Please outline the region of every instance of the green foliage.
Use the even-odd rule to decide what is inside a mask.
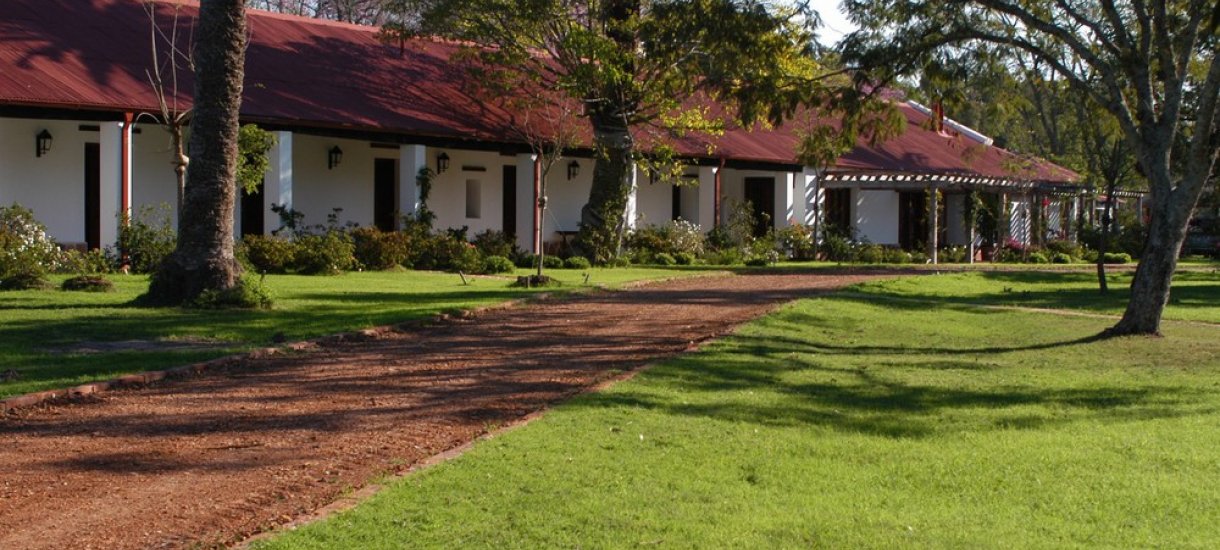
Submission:
[[[115,268],[115,260],[100,249],[93,249],[88,251],[70,250],[62,251],[57,272],[62,273],[72,273],[84,275],[97,275],[111,273]]]
[[[117,246],[119,252],[133,273],[154,273],[164,260],[174,251],[177,243],[177,234],[172,223],[172,209],[167,203],[155,207],[151,206],[143,206],[133,218],[120,223]]]
[[[588,259],[581,256],[573,256],[564,260],[564,267],[567,269],[575,269],[586,270],[591,268],[591,263]]]
[[[564,266],[564,260],[556,256],[543,256],[543,267],[546,269],[562,269]]]
[[[1120,252],[1119,253],[1107,252],[1104,256],[1104,264],[1123,264],[1130,263],[1134,260],[1131,255],[1126,253]]]
[[[776,231],[775,236],[777,245],[787,258],[797,261],[808,261],[816,259],[816,247],[814,242],[812,228],[801,224],[784,227]]]
[[[261,282],[254,282],[247,278],[242,278],[232,287],[225,289],[207,289],[187,305],[188,307],[199,309],[269,309],[273,306],[274,300],[269,290],[265,288]]]
[[[842,228],[835,226],[827,226],[823,234],[821,246],[822,253],[828,261],[843,262],[853,261],[856,254],[855,248],[856,248],[852,232],[849,228]]]
[[[296,243],[287,239],[275,236],[253,235],[245,235],[243,239],[238,254],[251,264],[255,271],[262,273],[285,273],[295,267],[295,261],[298,247]]]
[[[646,255],[650,256],[659,253],[664,253],[672,255],[683,253],[698,255],[704,251],[706,238],[698,225],[679,219],[664,225],[652,225],[635,229],[628,235],[626,244],[627,248],[632,255]]]
[[[515,268],[514,263],[506,257],[497,255],[492,255],[484,258],[484,264],[483,273],[493,274],[514,272]]]
[[[355,248],[351,235],[339,230],[332,230],[317,234],[302,235],[296,239],[296,252],[294,256],[294,262],[299,272],[305,274],[335,275],[354,268],[357,264],[354,256]]]
[[[418,269],[427,269],[469,273],[480,273],[483,268],[483,259],[477,248],[466,240],[463,232],[447,232],[434,235],[422,244],[420,254],[414,265]]]
[[[507,258],[519,257],[523,253],[516,244],[514,239],[509,235],[503,231],[493,230],[490,229],[476,234],[472,242],[479,252],[485,256],[499,256]]]
[[[1035,264],[1045,264],[1050,263],[1050,259],[1043,253],[1039,251],[1035,251],[1029,253],[1027,257],[1027,262]]]
[[[660,252],[652,255],[652,263],[657,265],[668,266],[676,265],[676,259],[670,254],[664,252]]]
[[[32,211],[14,203],[7,207],[0,206],[0,290],[11,290],[27,288],[40,288],[46,285],[46,274],[58,267],[61,256],[60,248],[46,233],[45,227],[35,219]]]
[[[61,289],[65,291],[106,292],[113,292],[115,289],[113,282],[100,275],[92,274],[90,275],[79,275],[65,280],[61,285]]]
[[[697,255],[687,252],[679,252],[674,254],[674,258],[678,265],[694,265],[697,260]]]
[[[968,247],[964,246],[949,246],[938,251],[938,260],[943,263],[967,263],[969,254]]]
[[[1051,263],[1058,264],[1070,264],[1074,262],[1073,256],[1067,254],[1061,253],[1053,253],[1050,257]]]
[[[384,232],[374,227],[360,227],[350,232],[354,248],[353,254],[358,265],[367,270],[385,270],[400,266],[409,259],[411,243],[410,238],[406,233],[398,232]]]
[[[238,136],[239,156],[237,179],[239,190],[249,194],[254,192],[262,185],[269,165],[268,154],[270,150],[276,143],[275,135],[252,124],[245,124],[240,127]]]
[[[855,252],[853,260],[859,263],[876,264],[884,262],[886,253],[885,248],[877,244],[863,244]]]

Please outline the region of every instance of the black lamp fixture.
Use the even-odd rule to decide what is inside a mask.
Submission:
[[[48,153],[51,147],[53,140],[52,136],[48,130],[44,129],[36,135],[36,156],[41,157]]]
[[[580,165],[578,161],[574,160],[568,164],[567,171],[567,175],[569,180],[571,180],[578,176],[580,172]]]
[[[436,159],[437,163],[437,170],[436,170],[438,174],[445,172],[449,167],[450,162],[450,158],[448,154],[444,152],[442,152],[437,155]]]
[[[343,154],[342,150],[335,144],[328,152],[328,169],[333,169],[341,163]]]

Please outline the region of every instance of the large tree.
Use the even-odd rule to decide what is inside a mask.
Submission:
[[[1212,177],[1220,144],[1220,125],[1217,106],[1220,94],[1220,58],[1216,55],[1220,5],[1213,0],[902,0],[887,2],[848,0],[844,3],[862,30],[845,41],[848,59],[882,81],[925,65],[931,57],[948,63],[987,48],[994,57],[1018,52],[1038,61],[1047,73],[1054,73],[1066,80],[1082,102],[1092,100],[1113,115],[1148,184],[1151,210],[1148,238],[1132,284],[1130,302],[1121,320],[1105,332],[1109,335],[1157,334],[1189,219],[1207,180]]]
[[[245,7],[243,0],[203,0],[200,5],[194,40],[195,87],[189,149],[192,161],[187,176],[180,216],[177,247],[153,276],[147,298],[154,303],[173,304],[189,302],[207,290],[226,291],[239,286],[241,269],[234,255],[233,224],[237,185],[239,119],[247,38]]]
[[[432,34],[461,40],[485,63],[509,67],[538,81],[542,87],[560,92],[583,103],[581,109],[591,131],[596,158],[589,200],[582,212],[581,233],[577,240],[584,253],[596,261],[606,261],[616,254],[632,180],[631,168],[644,157],[639,150],[664,157],[666,136],[694,131],[717,133],[731,119],[746,126],[759,122],[777,123],[817,96],[826,83],[814,57],[811,14],[791,5],[744,0],[393,0],[394,21],[385,28],[390,35]]]

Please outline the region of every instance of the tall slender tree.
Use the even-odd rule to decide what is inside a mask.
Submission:
[[[849,62],[870,70],[869,77],[882,80],[918,68],[931,57],[952,60],[988,47],[996,57],[1015,51],[1038,60],[1047,70],[1064,78],[1082,101],[1091,99],[1114,116],[1148,183],[1151,212],[1148,236],[1132,285],[1130,301],[1121,321],[1106,331],[1106,335],[1157,334],[1189,219],[1207,180],[1212,177],[1220,146],[1220,58],[1217,54],[1220,5],[1213,0],[901,0],[886,2],[849,0],[844,3],[862,29],[844,42]]]
[[[189,149],[192,160],[187,176],[179,225],[177,247],[153,276],[147,298],[152,303],[177,304],[191,301],[207,290],[223,291],[235,288],[240,282],[241,269],[234,255],[233,224],[237,185],[239,114],[243,84],[247,31],[244,0],[201,0],[194,42],[195,82],[192,127],[189,139]]]

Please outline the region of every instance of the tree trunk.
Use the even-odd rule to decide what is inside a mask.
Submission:
[[[1108,248],[1108,241],[1113,225],[1114,196],[1116,184],[1116,180],[1112,180],[1108,183],[1106,192],[1107,194],[1106,203],[1103,210],[1101,233],[1099,237],[1098,255],[1096,268],[1100,293],[1104,294],[1108,292],[1108,286],[1105,269],[1105,258]]]
[[[189,143],[193,164],[187,175],[180,218],[177,248],[164,262],[152,279],[147,297],[152,303],[179,304],[193,300],[206,290],[226,290],[238,285],[241,269],[234,256],[233,226],[236,194],[239,118],[247,34],[244,2],[240,0],[202,0],[196,29],[194,56],[196,71],[193,120]]]
[[[596,263],[603,264],[613,260],[617,255],[620,248],[622,231],[631,184],[630,173],[635,144],[626,124],[611,117],[600,117],[595,115],[590,117],[593,130],[597,155],[593,173],[589,201],[582,209],[580,231],[576,241],[579,251]]]
[[[1168,303],[1172,277],[1176,269],[1178,256],[1186,235],[1189,218],[1197,201],[1198,192],[1192,200],[1170,200],[1166,197],[1159,197],[1155,184],[1152,191],[1154,203],[1158,205],[1149,223],[1148,234],[1131,287],[1131,293],[1127,308],[1121,320],[1102,334],[1109,336],[1131,335],[1135,334],[1158,335],[1164,307]]]
[[[183,137],[184,125],[180,122],[174,122],[167,128],[171,135],[171,145],[173,156],[173,165],[176,183],[176,203],[179,221],[178,225],[181,227],[181,223],[185,192],[186,176],[189,160],[185,153]]]

